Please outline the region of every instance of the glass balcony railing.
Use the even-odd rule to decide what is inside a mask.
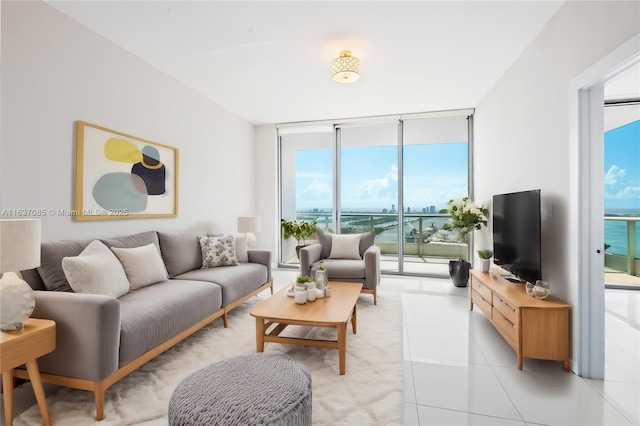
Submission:
[[[460,241],[456,232],[449,230],[449,214],[403,213],[402,233],[398,233],[398,213],[355,213],[347,212],[341,214],[341,226],[340,233],[347,234],[376,231],[375,244],[379,246],[383,255],[398,256],[399,252],[398,244],[401,237],[403,245],[403,253],[405,257],[427,257],[453,259],[462,258],[468,259],[468,245]],[[335,232],[334,225],[332,221],[331,213],[317,212],[297,213],[296,220],[308,221],[316,219],[319,228],[328,232]]]
[[[624,272],[633,276],[640,276],[640,260],[638,257],[640,254],[640,241],[637,237],[640,233],[640,217],[616,216],[605,216],[605,267]]]

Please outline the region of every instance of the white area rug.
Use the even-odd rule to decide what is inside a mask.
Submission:
[[[266,344],[265,352],[288,354],[304,363],[312,374],[313,423],[319,425],[376,425],[402,424],[402,306],[400,293],[382,292],[378,294],[378,305],[374,306],[372,296],[361,295],[358,302],[357,334],[353,335],[349,326],[347,345],[346,375],[339,376],[337,350],[275,344]],[[183,378],[213,362],[237,355],[255,353],[255,320],[248,313],[251,308],[268,296],[270,292],[265,292],[229,313],[229,329],[224,329],[219,319],[145,365],[108,389],[106,394],[105,419],[96,423],[93,393],[65,388],[47,398],[53,424],[64,426],[80,425],[121,426],[127,425],[166,426],[168,402],[174,389]],[[33,406],[18,417],[13,424],[18,426],[42,424],[37,406]],[[335,338],[335,330],[309,328],[292,328],[291,334]]]

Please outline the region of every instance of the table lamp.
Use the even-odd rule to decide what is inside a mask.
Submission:
[[[40,246],[41,224],[40,219],[1,219],[0,225],[0,330],[6,331],[22,329],[25,322],[32,313],[35,306],[33,291],[29,284],[20,278],[16,272],[23,270],[34,268],[40,265]]]
[[[249,248],[255,248],[257,240],[253,233],[260,232],[261,226],[260,217],[254,216],[247,217],[238,217],[237,222],[237,226],[238,232],[246,234],[247,240],[247,244]]]

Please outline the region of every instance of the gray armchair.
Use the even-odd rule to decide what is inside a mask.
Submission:
[[[333,234],[317,230],[319,243],[301,248],[299,253],[301,270],[301,275],[314,276],[316,269],[321,263],[326,270],[330,281],[360,282],[364,284],[361,293],[372,294],[374,298],[374,304],[377,304],[377,290],[380,280],[380,248],[374,245],[375,233],[372,231],[360,234],[359,246],[356,254],[347,258],[336,257],[336,251],[332,252]]]

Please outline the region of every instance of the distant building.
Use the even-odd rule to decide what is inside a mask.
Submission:
[[[388,214],[388,209],[384,208],[383,207],[382,213],[386,214],[387,212]]]
[[[429,211],[431,214],[435,214],[436,212],[436,207],[433,205],[431,205],[429,209],[431,210]]]

